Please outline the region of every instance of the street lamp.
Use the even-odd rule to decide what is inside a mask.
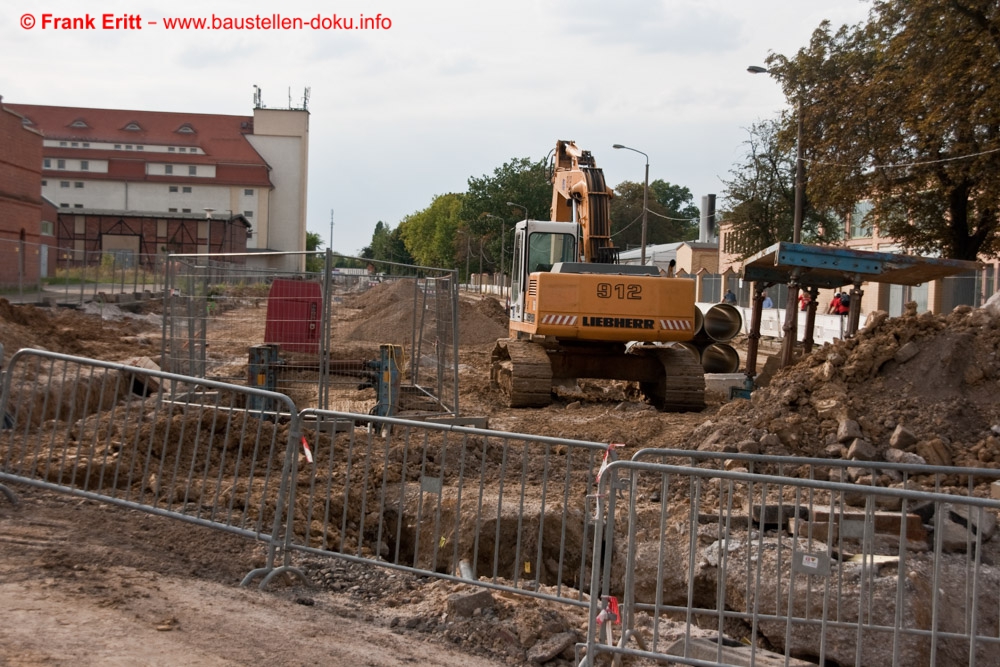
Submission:
[[[797,131],[796,154],[795,187],[793,230],[793,243],[801,243],[801,236],[803,216],[805,180],[804,167],[802,133],[803,127],[802,96],[801,90],[797,97]],[[769,69],[759,66],[751,65],[746,69],[750,74],[771,73]]]
[[[620,144],[614,144],[612,148],[629,150],[640,154],[644,156],[646,160],[645,165],[645,178],[643,196],[643,205],[641,235],[641,264],[645,266],[646,260],[647,220],[649,179],[649,159],[647,154],[636,149]]]

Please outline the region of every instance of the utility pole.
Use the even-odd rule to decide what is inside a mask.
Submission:
[[[330,215],[330,231],[328,247],[333,251],[333,245],[334,223],[334,209],[331,208]]]

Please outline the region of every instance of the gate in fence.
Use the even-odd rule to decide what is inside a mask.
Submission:
[[[593,570],[591,616],[584,664],[593,665],[598,655],[635,656],[693,665],[739,664],[936,665],[997,665],[1000,646],[1000,546],[991,540],[1000,503],[984,497],[1000,471],[712,453],[649,450],[608,467],[597,495],[606,524],[599,523],[595,554],[605,553],[601,568]]]

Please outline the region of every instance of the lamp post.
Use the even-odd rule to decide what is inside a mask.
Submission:
[[[649,174],[649,159],[647,154],[636,149],[620,144],[614,144],[612,148],[629,150],[640,154],[645,157],[645,177],[643,195],[643,204],[641,234],[641,264],[645,266],[646,260],[647,219],[648,204]]]
[[[794,213],[793,224],[793,243],[801,243],[801,236],[803,217],[805,180],[802,137],[803,123],[803,113],[802,96],[801,91],[797,97],[797,129],[795,183]],[[750,74],[771,73],[767,68],[752,65],[746,69]]]

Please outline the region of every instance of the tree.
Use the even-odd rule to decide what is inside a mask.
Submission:
[[[795,163],[794,150],[779,140],[782,124],[778,118],[757,122],[748,130],[747,153],[744,162],[731,170],[732,180],[726,181],[723,194],[724,218],[731,232],[726,236],[725,251],[744,259],[777,242],[793,239]],[[841,235],[841,223],[832,211],[823,212],[815,209],[807,197],[803,209],[803,242],[824,243]]]
[[[422,210],[407,216],[400,222],[399,229],[400,235],[409,253],[420,266],[451,268],[455,265],[455,241],[461,222],[462,203],[464,195],[451,193],[434,197],[430,206]]]
[[[868,199],[873,203],[872,215],[882,234],[897,238],[903,245],[919,252],[938,252],[947,257],[970,260],[998,254],[998,200],[1000,196],[1000,82],[997,64],[1000,60],[1000,9],[995,2],[969,0],[875,0],[867,24],[841,28],[834,34],[826,21],[814,32],[810,44],[791,58],[773,54],[767,59],[770,71],[781,81],[789,101],[802,102],[804,148],[807,159],[808,194],[814,204],[846,214],[861,200]]]
[[[649,184],[647,224],[647,245],[690,240],[697,235],[699,210],[692,202],[692,196],[689,189],[657,179]],[[615,196],[610,202],[613,240],[617,248],[626,249],[641,245],[641,226],[644,184],[624,180],[615,189]]]
[[[528,217],[540,220],[549,220],[552,195],[552,187],[548,179],[548,169],[544,160],[533,161],[529,158],[514,158],[494,170],[493,174],[469,178],[460,216],[465,223],[466,231],[476,244],[476,239],[482,238],[484,256],[490,259],[489,270],[499,270],[501,247],[509,255],[512,249],[513,229],[514,223],[524,217],[523,209],[508,206],[507,202],[513,202],[527,209]],[[455,257],[464,256],[465,247],[455,247]],[[507,257],[505,263],[509,271],[511,261]],[[501,233],[506,233],[506,241],[501,241]]]
[[[392,229],[384,222],[378,221],[374,230],[371,244],[362,250],[361,256],[367,259],[379,260],[405,264],[414,264],[413,258],[409,254],[402,239],[398,228]]]
[[[318,273],[323,271],[325,264],[325,258],[319,254],[306,255],[305,267],[307,272]],[[319,234],[307,231],[306,236],[306,251],[316,253],[323,241]]]

